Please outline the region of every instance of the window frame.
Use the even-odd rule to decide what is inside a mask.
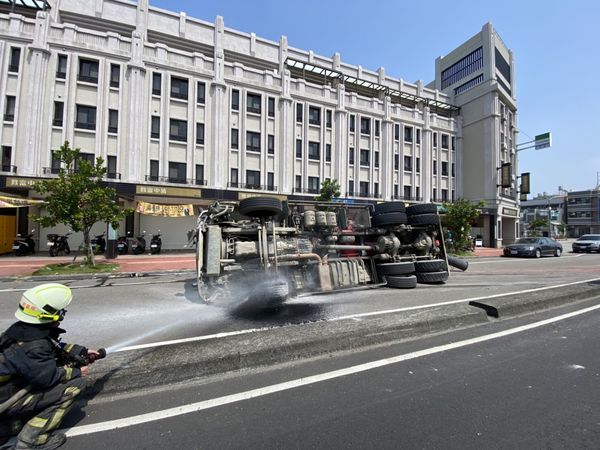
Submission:
[[[118,133],[118,129],[119,117],[118,110],[114,109],[109,109],[108,112],[108,121],[107,128],[109,133]]]
[[[187,101],[189,97],[189,79],[181,77],[171,75],[170,80],[170,99],[183,100]]]
[[[254,131],[246,131],[246,151],[257,153],[261,153],[261,133]]]
[[[97,110],[96,106],[76,104],[75,123],[75,128],[78,129],[92,130],[96,131],[97,119]],[[81,114],[82,115],[86,116],[87,121],[80,121]],[[89,121],[90,117],[92,117],[94,121]],[[92,111],[93,113],[93,118],[92,115]]]
[[[99,76],[99,61],[97,60],[81,57],[79,57],[78,77],[78,81],[93,84],[98,84]],[[94,67],[95,69],[95,77],[94,74]]]
[[[187,125],[187,120],[178,119],[170,118],[169,121],[169,140],[177,142],[187,142],[188,138]],[[177,129],[177,133],[173,133],[174,125]]]
[[[246,101],[247,102],[246,107],[246,112],[254,114],[262,114],[262,95],[258,93],[247,92]]]

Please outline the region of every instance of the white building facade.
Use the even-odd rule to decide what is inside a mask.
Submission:
[[[441,202],[463,197],[483,198],[474,194],[479,179],[470,180],[475,170],[463,154],[474,134],[471,127],[474,111],[465,119],[461,108],[470,108],[471,103],[452,93],[388,76],[383,68],[374,72],[344,63],[338,53],[330,58],[288,46],[285,36],[278,43],[226,28],[221,17],[210,23],[151,7],[146,0],[54,0],[46,11],[11,9],[0,2],[0,143],[2,150],[0,191],[34,199],[31,182],[55,176],[59,168],[51,155],[66,139],[88,159],[102,157],[108,168],[106,182],[114,187],[124,207],[138,203],[207,205],[216,200],[237,200],[256,194],[293,198],[310,198],[319,193],[322,181],[336,178],[347,201],[375,201]],[[186,241],[185,231],[193,227],[196,218],[159,218],[135,213],[121,227],[132,234],[161,229],[165,249],[182,248]],[[485,114],[500,119],[498,96],[484,96]],[[499,156],[477,160],[484,178],[491,174]],[[502,208],[505,193],[484,185],[496,208]],[[25,214],[15,214],[16,229],[24,233],[28,226]],[[40,236],[55,230],[38,230]]]

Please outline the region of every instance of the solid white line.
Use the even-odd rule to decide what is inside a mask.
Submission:
[[[563,284],[530,289],[512,292],[495,294],[486,296],[461,299],[438,303],[370,312],[336,317],[325,320],[331,322],[336,321],[391,314],[401,312],[425,309],[461,303],[486,300],[511,295],[517,295],[570,286],[595,281],[600,281],[600,278],[591,279]],[[149,343],[129,346],[118,349],[113,352],[120,352],[144,349],[185,343],[201,341],[251,333],[266,331],[282,327],[265,327],[263,328],[258,328],[234,331],[201,336]]]
[[[354,366],[342,369],[280,383],[273,385],[181,406],[125,418],[76,427],[67,430],[67,436],[77,436],[123,428],[183,415],[254,398],[296,388],[370,370],[413,359],[463,347],[496,339],[526,331],[600,309],[600,304],[594,306],[548,319],[487,335],[447,344]]]

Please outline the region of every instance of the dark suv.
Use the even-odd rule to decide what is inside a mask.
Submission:
[[[578,238],[572,245],[572,249],[574,253],[585,252],[600,252],[600,234],[586,234]]]

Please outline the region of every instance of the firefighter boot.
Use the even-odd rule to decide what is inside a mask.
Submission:
[[[24,442],[20,440],[18,440],[14,450],[53,450],[59,447],[65,443],[67,439],[65,434],[60,432],[53,432],[44,444],[36,445],[31,445]]]

